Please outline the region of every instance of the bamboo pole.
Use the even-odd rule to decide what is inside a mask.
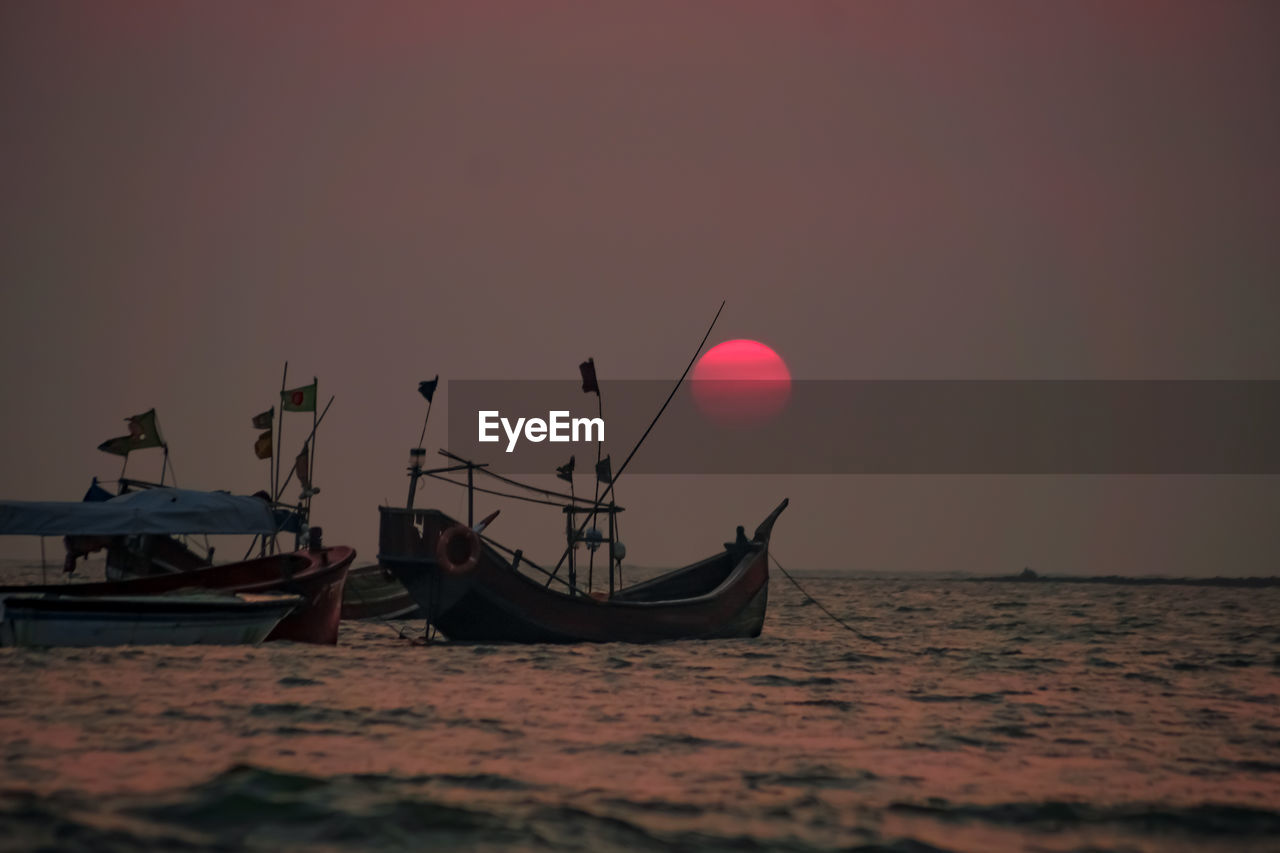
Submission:
[[[651,422],[623,462],[617,472],[613,474],[600,499],[606,501],[614,489],[616,483],[673,398],[686,377],[696,362],[720,315],[726,303],[722,301],[721,305],[687,366],[668,396]],[[563,563],[568,553],[567,549],[561,557],[552,573],[553,578]],[[578,530],[579,536],[589,521],[589,516]]]
[[[317,409],[313,406],[313,427],[311,432],[308,458],[309,462],[306,510],[308,528],[310,524],[310,513],[312,496],[314,491],[314,472],[318,434],[316,428],[318,424]],[[318,378],[313,375],[313,384],[315,388],[315,397],[318,402]]]
[[[276,449],[271,494],[275,497],[279,494],[278,487],[280,475],[280,458],[283,447],[283,426],[284,422],[283,397],[287,384],[288,360],[284,362],[279,400],[281,400],[280,411],[279,427],[276,431]],[[271,537],[270,548],[270,553],[275,554],[277,546],[276,535],[274,532]],[[273,502],[279,498],[273,497]]]

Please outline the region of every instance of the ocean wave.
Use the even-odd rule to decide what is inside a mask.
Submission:
[[[1043,802],[1015,802],[987,805],[935,803],[894,803],[889,806],[890,811],[930,816],[945,821],[978,821],[1007,826],[1031,827],[1044,831],[1058,831],[1086,826],[1106,825],[1144,833],[1185,833],[1200,836],[1223,836],[1235,838],[1275,838],[1280,842],[1280,811],[1208,803],[1178,808],[1168,806],[1139,804],[1110,806],[1078,802],[1047,801]]]

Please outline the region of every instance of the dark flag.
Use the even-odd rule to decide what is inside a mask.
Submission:
[[[272,427],[274,412],[274,407],[252,417],[252,424],[253,428],[261,430],[266,430]]]
[[[439,377],[437,373],[436,377],[429,381],[420,381],[418,388],[419,392],[428,402],[432,402],[433,397],[438,385]]]
[[[112,499],[115,496],[105,489],[100,486],[97,478],[93,476],[91,485],[84,496],[83,501],[88,502],[100,502]]]
[[[109,439],[98,446],[99,450],[117,455],[126,456],[133,450],[163,446],[158,427],[155,410],[151,409],[147,412],[126,419],[128,425],[129,435]]]
[[[582,389],[584,393],[593,393],[600,394],[600,390],[598,386],[593,357],[580,364],[580,370],[582,378]]]
[[[575,459],[573,455],[565,465],[557,466],[556,473],[557,478],[571,483],[575,465]]]
[[[272,455],[273,432],[269,429],[259,435],[254,444],[254,452],[258,459],[270,459]]]
[[[608,484],[612,482],[612,477],[610,457],[606,456],[597,463],[596,468],[597,479],[601,482]]]
[[[304,490],[310,491],[312,487],[310,480],[309,457],[308,445],[304,444],[302,450],[295,459],[295,472]]]

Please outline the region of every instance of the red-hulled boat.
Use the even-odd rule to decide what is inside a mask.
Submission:
[[[0,587],[0,593],[54,593],[65,596],[140,596],[168,593],[181,589],[197,588],[219,590],[234,593],[285,593],[301,596],[304,602],[280,622],[266,639],[327,644],[337,643],[344,583],[356,551],[348,546],[317,547],[191,571],[116,581],[11,587]]]

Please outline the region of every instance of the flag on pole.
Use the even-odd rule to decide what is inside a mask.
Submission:
[[[439,376],[437,373],[436,377],[429,381],[420,381],[418,388],[419,392],[428,402],[432,402],[433,396],[438,386]]]
[[[293,412],[316,412],[317,385],[314,381],[309,385],[299,387],[281,392],[281,410]]]
[[[155,410],[151,409],[144,413],[126,419],[128,426],[128,435],[109,439],[98,446],[99,450],[117,455],[126,456],[133,450],[164,446],[158,428]]]
[[[272,449],[273,435],[272,430],[268,429],[260,434],[256,440],[254,446],[255,455],[260,459],[269,459],[273,457]]]
[[[598,462],[596,466],[596,474],[599,481],[606,484],[611,483],[612,481],[611,465],[609,456],[606,456]]]
[[[312,487],[310,480],[309,455],[308,445],[304,444],[302,450],[295,459],[295,472],[304,490],[310,491]]]
[[[572,480],[575,464],[575,457],[571,456],[570,460],[565,464],[556,468],[556,477],[572,484]]]
[[[255,429],[264,430],[271,429],[274,416],[274,407],[252,417],[252,425]]]
[[[584,393],[593,393],[600,394],[600,390],[597,381],[593,357],[580,364],[580,370],[582,378],[582,389]]]

